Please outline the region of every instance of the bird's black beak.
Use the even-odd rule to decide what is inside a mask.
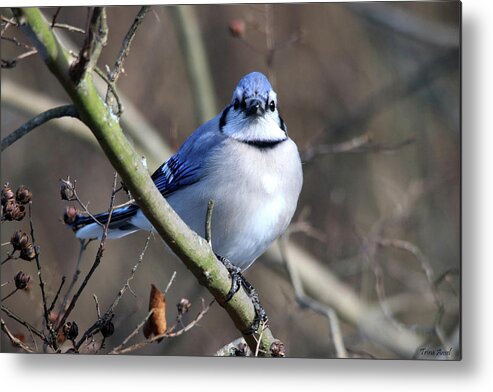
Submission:
[[[264,105],[262,101],[258,99],[252,98],[254,99],[247,100],[246,111],[247,115],[261,115],[264,111]]]

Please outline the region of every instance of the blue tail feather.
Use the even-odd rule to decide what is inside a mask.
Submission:
[[[111,221],[109,227],[111,229],[121,228],[123,225],[128,224],[128,220],[135,215],[139,207],[134,204],[118,208],[113,211],[111,217]],[[75,230],[77,230],[89,224],[95,223],[93,217],[84,215],[78,215],[74,222],[69,225]],[[104,225],[108,222],[109,214],[108,212],[104,212],[93,216],[98,220],[98,222]]]

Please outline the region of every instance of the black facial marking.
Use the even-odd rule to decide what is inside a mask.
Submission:
[[[223,127],[227,124],[226,123],[227,114],[231,108],[231,105],[228,105],[223,111],[219,121],[219,127],[221,132],[223,131]]]
[[[281,139],[277,140],[238,140],[243,143],[262,150],[274,148],[275,147],[281,143],[287,140],[288,139]]]
[[[279,116],[279,125],[282,130],[283,130],[286,135],[287,135],[287,126],[280,115]]]
[[[234,110],[237,110],[238,109],[240,104],[238,99],[235,99],[234,104]]]

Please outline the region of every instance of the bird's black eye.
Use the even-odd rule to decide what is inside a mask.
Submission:
[[[235,99],[234,104],[234,108],[236,111],[239,107],[239,100],[237,99]]]
[[[269,105],[269,109],[273,112],[275,111],[276,107],[275,102],[273,101],[271,101]]]

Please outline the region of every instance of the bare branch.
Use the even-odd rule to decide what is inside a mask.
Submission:
[[[107,42],[108,29],[107,24],[105,7],[94,7],[85,41],[80,51],[77,59],[70,67],[70,76],[76,86],[80,83],[86,73],[91,71],[95,66],[103,48]]]
[[[80,118],[77,109],[72,105],[65,105],[63,106],[57,107],[46,111],[36,116],[8,135],[1,141],[1,151],[3,151],[8,147],[27,134],[34,129],[40,126],[50,120],[63,117],[67,117]]]
[[[205,238],[211,247],[212,245],[212,215],[214,204],[214,200],[209,200],[207,209],[205,225]]]
[[[145,323],[152,313],[152,309],[147,316],[122,343],[122,344],[114,348],[109,354],[123,354],[140,349],[155,341],[159,341],[164,338],[172,338],[177,337],[183,334],[193,328],[203,317],[208,311],[215,300],[212,300],[210,304],[201,311],[196,317],[196,318],[184,327],[174,333],[175,326],[172,327],[167,331],[163,334],[154,336],[151,338],[144,341],[125,348],[123,348],[128,341],[134,336],[135,336],[140,329]]]
[[[35,351],[25,344],[11,333],[9,329],[7,327],[3,319],[4,318],[0,319],[1,324],[1,328],[8,337],[13,345],[21,348],[25,351],[30,353],[34,353]]]
[[[280,241],[281,254],[295,293],[296,301],[303,307],[307,307],[316,312],[328,318],[331,336],[336,350],[336,354],[338,358],[348,358],[348,354],[342,337],[336,312],[330,307],[307,296],[304,292],[303,286],[297,272],[292,265],[290,259],[286,253],[286,245],[287,237],[283,236]]]
[[[104,228],[102,236],[95,260],[91,268],[87,274],[78,290],[74,295],[67,309],[64,313],[56,328],[57,332],[62,327],[70,314],[74,308],[76,304],[78,299],[85,288],[88,282],[99,265],[103,256],[104,248],[105,243],[109,227],[111,221],[111,217],[114,209],[115,192],[117,185],[117,173],[115,173],[112,190],[112,193],[110,203],[108,220]]]
[[[84,85],[75,85],[73,81],[66,78],[71,60],[68,52],[53,34],[40,10],[35,8],[13,8],[13,12],[19,23],[21,29],[32,39],[39,51],[43,50],[46,55],[44,59],[51,72],[55,75],[73,100],[81,116],[97,138],[107,157],[120,175],[145,215],[163,239],[194,274],[200,283],[204,285],[226,310],[238,329],[248,332],[255,318],[254,305],[242,287],[229,302],[224,301],[231,287],[231,281],[227,270],[217,258],[206,242],[190,229],[173,210],[162,196],[150,177],[147,170],[123,133],[118,119],[111,116],[106,105],[101,101],[90,75],[84,77]],[[270,329],[263,331],[262,342],[262,349],[269,356],[271,344],[275,341]],[[245,338],[251,348],[256,346],[254,336],[246,334]]]
[[[130,28],[125,36],[121,47],[116,61],[112,70],[109,75],[109,79],[112,83],[116,83],[123,69],[124,62],[129,53],[132,42],[136,34],[138,28],[142,23],[144,18],[148,12],[151,8],[151,6],[142,6],[134,20]]]
[[[60,23],[56,23],[51,27],[54,28],[63,29],[68,31],[71,32],[75,32],[79,33],[84,34],[86,33],[84,29],[74,26],[66,24]]]
[[[407,138],[401,141],[393,143],[377,143],[372,141],[372,136],[368,133],[355,137],[345,142],[334,144],[318,144],[310,146],[302,152],[302,158],[304,163],[308,162],[318,155],[326,154],[347,153],[393,153],[401,149],[410,145],[414,142],[414,137]]]
[[[32,220],[32,205],[30,202],[29,207],[29,215],[30,233],[35,254],[35,259],[37,270],[38,279],[42,297],[44,320],[46,327],[50,333],[51,344],[56,344],[56,339],[49,316],[46,293],[45,290],[45,283],[42,276],[40,259],[39,256],[39,251],[35,241],[34,228]]]
[[[49,308],[48,309],[48,313],[51,313],[55,306],[61,291],[65,283],[66,279],[66,277],[64,276],[62,276],[61,282],[59,287],[53,300]]]
[[[32,325],[15,314],[9,309],[3,305],[2,304],[1,309],[8,317],[9,317],[21,324],[27,329],[39,337],[45,342],[47,342],[47,340],[44,334],[39,330]]]
[[[6,59],[1,59],[1,68],[8,69],[14,68],[17,64],[18,61],[28,57],[32,55],[37,54],[37,48],[36,50],[35,48],[23,53],[12,59],[4,60]]]
[[[407,12],[398,5],[384,4],[367,4],[362,2],[352,4],[348,3],[344,5],[370,22],[385,28],[393,33],[397,33],[416,40],[424,44],[441,47],[458,47],[460,43],[460,32],[457,28],[443,24],[435,20],[427,20],[414,13]]]

